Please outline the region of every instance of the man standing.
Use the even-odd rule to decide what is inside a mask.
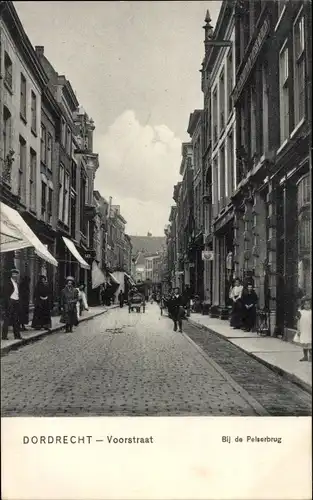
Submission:
[[[179,292],[179,288],[175,288],[173,294],[169,300],[168,304],[168,308],[169,314],[174,323],[174,331],[177,331],[177,323],[179,327],[179,332],[182,332],[182,321],[185,315],[183,305],[184,305],[184,301],[182,296]]]
[[[4,284],[3,291],[4,320],[2,330],[2,340],[8,340],[8,328],[11,323],[13,327],[14,339],[21,339],[20,330],[20,301],[18,281],[19,271],[16,269],[12,269],[10,279]]]

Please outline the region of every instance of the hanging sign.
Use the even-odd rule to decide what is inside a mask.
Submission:
[[[202,260],[207,261],[213,261],[214,259],[214,253],[213,251],[205,250],[206,251],[202,251]]]

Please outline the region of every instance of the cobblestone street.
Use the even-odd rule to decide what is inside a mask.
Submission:
[[[150,415],[194,415],[223,416],[266,415],[309,415],[311,411],[311,399],[309,394],[271,371],[232,345],[209,332],[204,332],[186,322],[184,334],[173,332],[172,323],[167,316],[161,317],[158,306],[147,304],[146,314],[128,313],[127,307],[112,310],[105,314],[82,324],[72,333],[56,333],[10,353],[2,358],[2,416],[27,416]]]

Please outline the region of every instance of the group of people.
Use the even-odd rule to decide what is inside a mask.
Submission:
[[[232,304],[232,308],[230,320],[230,325],[235,329],[241,328],[246,331],[250,331],[254,329],[256,324],[257,310],[258,298],[251,282],[244,286],[238,278],[234,281],[234,286],[230,290],[229,298],[230,298]]]
[[[10,278],[4,282],[2,289],[2,305],[3,313],[2,340],[7,340],[9,327],[12,326],[15,339],[22,339],[21,331],[26,331],[29,323],[30,289],[30,278],[26,275],[19,283],[19,278],[20,272],[16,269],[12,269],[10,273]],[[66,285],[61,293],[60,300],[60,305],[61,315],[60,322],[65,324],[65,328],[67,332],[72,331],[73,326],[78,324],[79,318],[84,310],[88,310],[88,305],[85,290],[85,285],[81,284],[78,288],[74,288],[74,278],[70,276],[66,280]],[[35,287],[33,300],[34,306],[33,315],[31,326],[34,330],[51,329],[52,324],[51,319],[51,314],[54,306],[51,288],[45,275],[41,275]]]

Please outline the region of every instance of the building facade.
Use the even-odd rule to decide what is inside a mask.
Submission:
[[[272,335],[283,335],[287,339],[293,337],[296,320],[296,312],[300,297],[311,292],[311,182],[310,178],[311,162],[310,151],[311,123],[310,104],[311,82],[311,43],[312,21],[311,6],[307,1],[237,3],[236,8],[236,32],[240,39],[236,55],[237,66],[236,85],[233,95],[238,123],[237,132],[239,185],[233,201],[237,212],[237,226],[238,253],[245,259],[237,264],[238,272],[242,266],[245,275],[250,275],[254,281],[261,303],[270,313],[270,330]],[[240,238],[240,227],[244,232],[244,239]],[[243,25],[248,25],[249,29],[242,32]]]
[[[204,213],[203,196],[204,192],[203,171],[203,124],[204,114],[202,110],[195,110],[190,116],[189,123],[187,131],[191,139],[192,152],[193,178],[192,184],[193,190],[193,230],[191,243],[192,249],[192,261],[194,264],[194,293],[204,300],[204,263],[203,259],[204,243]]]
[[[3,2],[1,6],[0,33],[0,122],[1,126],[0,143],[1,201],[18,211],[28,225],[54,255],[53,224],[54,226],[52,197],[53,187],[53,172],[56,159],[55,152],[55,131],[59,122],[60,111],[47,87],[48,79],[36,56],[35,51],[23,29],[12,2]],[[53,270],[51,265],[46,263],[36,255],[33,248],[1,254],[1,272],[14,266],[19,269],[22,277],[26,275],[30,277],[30,300],[32,305],[34,287],[40,273],[48,273],[48,277],[53,280]],[[42,125],[44,121],[49,131],[49,151],[42,135]],[[47,180],[47,196],[43,207],[41,188],[43,179]],[[49,164],[43,163],[45,153]]]

